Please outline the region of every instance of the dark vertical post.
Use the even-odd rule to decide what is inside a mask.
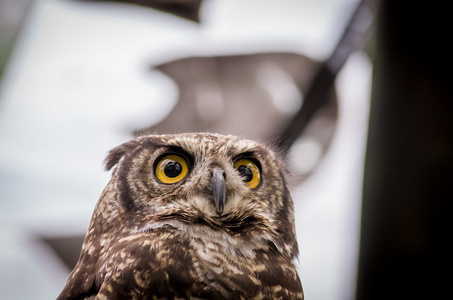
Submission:
[[[359,265],[356,300],[389,299],[439,299],[451,294],[452,231],[453,175],[453,105],[451,57],[451,12],[445,3],[422,1],[404,1],[382,0],[378,19],[377,40],[368,141],[365,168]]]
[[[315,74],[310,86],[306,93],[303,105],[288,125],[280,135],[279,147],[287,152],[304,130],[316,111],[328,104],[331,99],[332,88],[337,75],[351,54],[359,48],[363,47],[367,39],[367,35],[374,20],[373,10],[374,0],[360,0],[352,14],[335,48],[330,56],[326,61],[322,63],[319,69]]]

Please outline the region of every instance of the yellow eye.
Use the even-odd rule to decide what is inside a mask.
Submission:
[[[261,173],[259,167],[252,161],[248,159],[241,159],[236,162],[235,161],[234,167],[238,170],[239,174],[243,177],[244,182],[246,182],[250,188],[256,188],[260,185],[261,181]]]
[[[155,174],[158,180],[159,180],[163,183],[170,184],[178,182],[187,176],[189,169],[186,160],[182,157],[178,155],[172,154],[163,157],[157,164],[155,168]]]

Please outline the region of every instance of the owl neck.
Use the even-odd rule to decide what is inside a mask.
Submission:
[[[254,257],[257,252],[267,252],[293,259],[297,254],[297,245],[295,250],[293,245],[287,245],[282,241],[276,238],[274,232],[268,232],[265,227],[255,226],[240,229],[236,227],[231,230],[230,226],[223,227],[219,224],[207,224],[206,218],[201,222],[192,222],[190,223],[176,219],[174,216],[147,223],[135,229],[132,233],[140,233],[151,232],[162,229],[170,231],[179,235],[182,240],[191,242],[212,245],[219,251],[226,252],[228,255],[244,257]]]

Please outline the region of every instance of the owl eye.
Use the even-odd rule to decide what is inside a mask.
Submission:
[[[261,173],[259,168],[256,163],[248,159],[239,159],[239,160],[235,162],[234,166],[242,177],[243,177],[243,181],[247,183],[250,188],[256,188],[260,185],[261,181]]]
[[[185,159],[181,156],[174,154],[170,154],[172,155],[167,155],[162,158],[158,162],[155,167],[155,175],[159,181],[166,184],[170,184],[175,183],[180,181],[187,176],[189,170],[188,165]]]

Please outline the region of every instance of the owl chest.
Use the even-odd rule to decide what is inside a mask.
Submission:
[[[261,259],[260,255],[256,255],[252,249],[245,250],[244,245],[233,245],[226,243],[220,243],[213,241],[209,241],[198,239],[190,241],[190,256],[192,259],[191,276],[206,286],[206,289],[212,289],[219,293],[225,298],[229,299],[239,291],[241,295],[247,298],[252,298],[258,294],[263,287],[259,275],[261,271],[265,270],[264,263]]]
[[[248,259],[238,255],[238,251],[231,246],[210,241],[204,241],[198,239],[190,242],[190,249],[194,267],[198,267],[202,271],[210,271],[215,273],[224,275],[228,274],[232,275],[236,274],[240,274],[239,268],[240,269],[247,264]]]
[[[136,285],[145,287],[146,293],[161,295],[179,295],[183,297],[206,299],[238,299],[243,298],[247,299],[260,298],[259,295],[268,294],[270,286],[278,283],[281,277],[276,271],[268,272],[270,261],[276,261],[269,251],[269,247],[265,240],[260,239],[256,240],[251,239],[245,240],[236,238],[220,231],[205,230],[205,228],[183,227],[166,226],[162,228],[154,229],[147,233],[147,239],[138,238],[135,259],[130,267],[135,280],[137,267],[146,266],[139,279],[144,282]],[[130,241],[128,241],[128,249],[132,250]],[[212,295],[218,295],[213,298]]]

